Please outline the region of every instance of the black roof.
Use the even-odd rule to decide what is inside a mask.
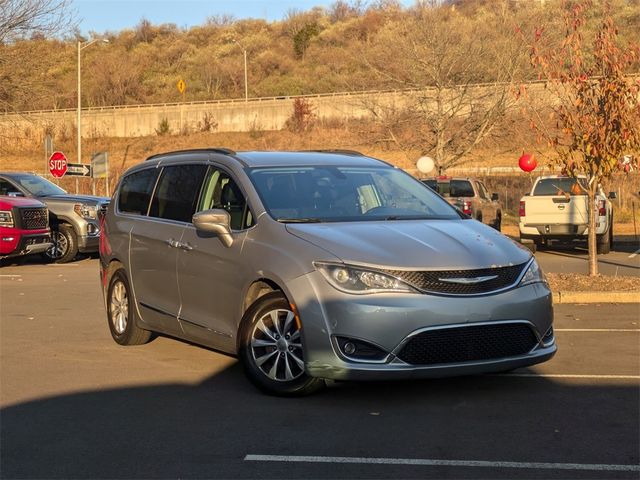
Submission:
[[[147,160],[161,160],[168,157],[183,156],[187,159],[193,159],[192,154],[214,154],[227,156],[235,159],[246,167],[251,167],[304,166],[330,165],[335,166],[341,165],[356,166],[375,166],[390,165],[383,161],[365,156],[361,153],[349,150],[320,150],[298,151],[250,151],[236,152],[230,149],[216,147],[214,148],[194,149],[168,152],[154,155],[147,158]]]

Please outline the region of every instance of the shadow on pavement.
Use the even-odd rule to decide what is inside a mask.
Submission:
[[[11,405],[0,410],[2,478],[114,478],[343,477],[349,467],[305,464],[289,465],[242,461],[246,454],[313,455],[627,464],[639,464],[639,439],[638,385],[632,383],[591,385],[560,383],[544,378],[523,378],[503,376],[481,376],[427,381],[337,384],[312,397],[288,399],[265,396],[253,388],[244,377],[238,363],[198,385],[168,384],[76,393]],[[571,477],[629,478],[634,472],[520,471],[465,470],[465,476]],[[406,476],[447,475],[447,470],[431,470],[423,468],[406,472]],[[378,467],[368,471],[389,476],[398,471]]]

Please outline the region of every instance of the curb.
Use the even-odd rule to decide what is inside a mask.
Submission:
[[[553,293],[553,300],[554,304],[574,304],[578,303],[583,304],[608,303],[640,303],[640,292],[626,291],[587,291],[583,292],[579,291],[557,291]]]

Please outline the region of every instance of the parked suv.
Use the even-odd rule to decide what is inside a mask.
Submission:
[[[35,253],[44,252],[51,246],[51,242],[47,207],[37,200],[0,195],[0,259]]]
[[[499,231],[501,230],[502,210],[498,194],[493,192],[490,196],[483,182],[473,178],[456,178],[445,176],[441,176],[422,180],[422,182],[445,198],[448,202],[457,207],[465,214],[477,220],[487,224]]]
[[[40,176],[33,174],[17,172],[0,172],[0,195],[6,195],[30,197],[41,201],[48,207],[50,214],[50,221],[52,232],[52,246],[44,253],[48,258],[59,263],[71,262],[76,256],[78,252],[91,253],[98,251],[100,229],[98,215],[99,211],[106,211],[109,199],[105,197],[101,197],[82,195],[72,195],[56,185]]]
[[[315,152],[234,152],[225,148],[168,153],[154,156],[124,173],[105,218],[101,248],[101,270],[109,329],[114,340],[121,345],[145,344],[153,330],[239,356],[251,381],[266,392],[285,395],[310,393],[323,385],[323,379],[382,379],[447,376],[509,370],[545,361],[555,355],[551,293],[532,252],[486,225],[470,220],[409,174],[384,162],[355,153]]]

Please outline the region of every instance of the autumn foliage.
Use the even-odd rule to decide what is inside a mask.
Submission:
[[[595,2],[591,0],[567,1],[563,3],[564,12],[563,17],[565,32],[560,42],[546,35],[543,27],[536,27],[530,49],[532,64],[552,94],[551,118],[556,127],[537,111],[531,123],[556,154],[550,161],[559,165],[569,175],[586,174],[588,181],[588,191],[590,202],[589,234],[590,274],[597,274],[595,197],[599,184],[619,169],[622,156],[629,155],[637,161],[640,150],[640,81],[637,76],[630,76],[631,68],[640,58],[640,49],[636,43],[620,44],[618,29],[612,17],[610,1]],[[592,38],[584,36],[588,21],[597,21],[598,25]]]

